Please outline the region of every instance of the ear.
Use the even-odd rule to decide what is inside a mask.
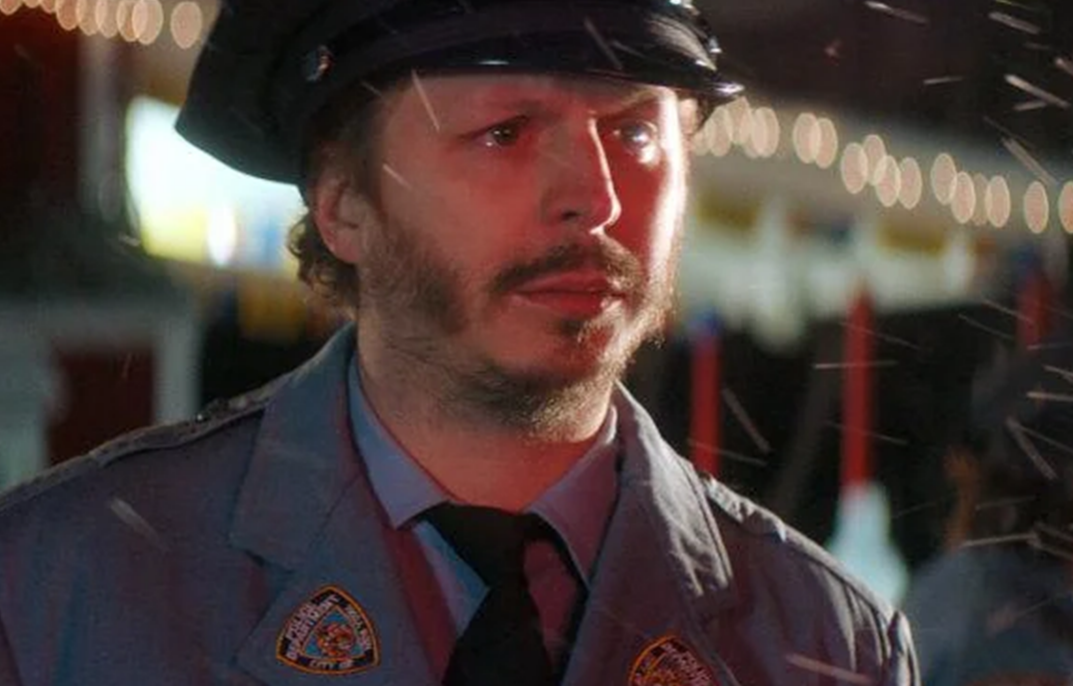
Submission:
[[[371,210],[363,195],[358,192],[348,174],[338,171],[326,171],[319,176],[311,190],[310,211],[323,242],[336,258],[350,264],[357,264],[363,256],[365,237],[370,228]]]

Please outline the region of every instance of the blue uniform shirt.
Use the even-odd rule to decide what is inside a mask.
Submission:
[[[573,612],[578,600],[584,596],[617,493],[616,454],[616,412],[611,408],[592,447],[569,471],[526,509],[548,522],[560,536],[570,559],[566,560],[550,542],[533,543],[526,553],[526,568],[532,594],[540,612],[546,644],[554,665],[560,663],[567,651]],[[348,381],[349,407],[354,436],[368,472],[370,484],[395,530],[410,530],[418,540],[447,606],[454,635],[459,636],[475,613],[488,590],[482,581],[421,514],[433,506],[451,500],[438,483],[395,442],[366,401],[356,363],[349,364]]]

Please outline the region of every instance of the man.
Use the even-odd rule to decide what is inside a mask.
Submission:
[[[906,594],[905,608],[915,625],[921,672],[929,686],[977,686],[997,683],[1012,686],[1057,686],[1068,683],[1073,670],[1073,554],[1073,464],[1069,447],[1073,432],[1073,408],[1069,405],[1073,352],[1070,327],[1064,321],[1058,330],[1030,349],[1017,352],[980,376],[963,428],[951,443],[946,465],[957,498],[948,527],[948,549],[924,566]]]
[[[913,684],[915,669],[907,623],[776,518],[696,472],[670,449],[618,380],[638,344],[659,330],[669,307],[686,194],[687,139],[714,104],[736,92],[714,69],[714,40],[688,1],[642,0],[564,1],[290,0],[267,3],[226,2],[196,70],[179,127],[190,140],[243,171],[299,184],[310,211],[292,238],[303,278],[348,310],[354,322],[303,368],[199,421],[126,437],[7,497],[0,516],[0,681],[26,686],[49,684]]]

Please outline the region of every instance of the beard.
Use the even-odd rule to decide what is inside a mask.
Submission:
[[[677,230],[666,268],[654,279],[646,276],[638,260],[619,244],[603,237],[596,243],[558,245],[537,258],[509,264],[476,288],[463,272],[401,222],[388,221],[378,209],[367,261],[360,272],[361,308],[374,308],[380,321],[382,341],[414,376],[403,382],[429,384],[428,369],[435,370],[439,402],[446,411],[462,418],[487,422],[535,437],[552,438],[568,427],[577,409],[604,397],[625,372],[636,350],[647,340],[660,337],[673,300],[674,269],[680,250],[681,230]],[[599,270],[624,293],[625,310],[633,315],[627,331],[608,344],[607,353],[583,372],[547,369],[515,369],[484,355],[463,355],[451,341],[478,324],[473,308],[467,308],[467,292],[478,292],[493,306],[533,279],[584,267]],[[604,334],[607,324],[596,319],[562,317],[555,323],[555,333],[568,344],[564,356],[582,359]]]

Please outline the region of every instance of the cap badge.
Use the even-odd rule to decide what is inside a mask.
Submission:
[[[686,643],[675,636],[668,635],[658,639],[648,644],[633,662],[627,686],[718,686],[718,682],[708,667]]]
[[[277,644],[277,660],[307,673],[341,675],[367,670],[379,664],[380,658],[379,642],[373,626],[362,607],[345,592],[335,586],[325,586],[292,612],[279,636]]]
[[[334,61],[334,55],[327,46],[321,45],[314,50],[306,54],[302,66],[303,74],[307,82],[314,83],[320,81],[333,65]]]

